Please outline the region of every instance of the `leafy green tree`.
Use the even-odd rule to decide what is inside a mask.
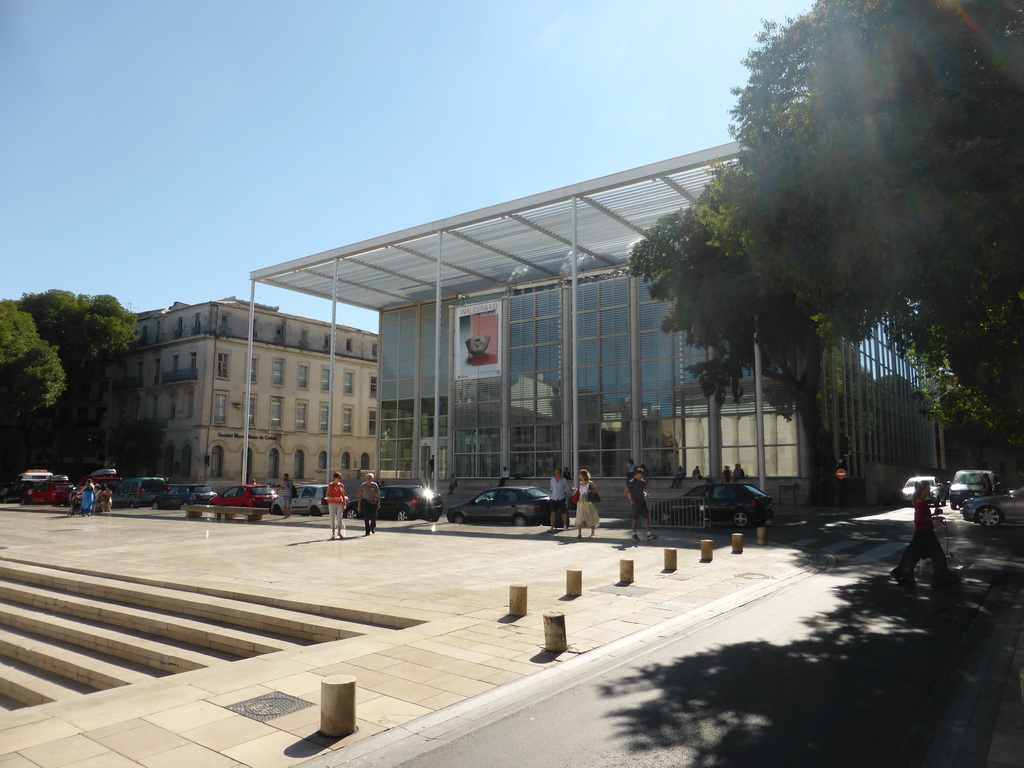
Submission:
[[[24,444],[26,466],[31,453],[31,431],[27,426],[32,414],[54,405],[65,387],[66,379],[55,348],[40,338],[31,315],[19,310],[15,301],[0,301],[0,406],[18,421]]]
[[[983,393],[1018,424],[1024,404],[1024,259],[1019,258],[1024,242],[1024,139],[1020,130],[1024,114],[1024,15],[1020,3],[877,0],[820,0],[809,13],[785,26],[767,23],[747,61],[750,79],[737,93],[734,134],[744,147],[739,165],[749,183],[737,189],[730,226],[743,233],[745,245],[762,268],[788,283],[804,304],[829,329],[855,341],[874,325],[883,322],[898,345],[934,366],[948,365],[960,386]]]
[[[109,452],[111,457],[115,459],[119,470],[123,476],[155,472],[159,461],[164,432],[158,421],[150,419],[143,419],[133,422],[128,422],[112,430],[109,437]]]

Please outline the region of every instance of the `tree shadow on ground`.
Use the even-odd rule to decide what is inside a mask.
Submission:
[[[833,587],[834,609],[805,619],[787,644],[754,641],[723,645],[667,663],[650,664],[601,688],[604,696],[629,696],[627,704],[615,714],[617,734],[634,755],[670,750],[679,757],[675,765],[720,768],[828,766],[899,766],[919,764],[909,756],[924,749],[931,722],[918,729],[911,724],[936,690],[966,628],[977,613],[981,591],[933,591],[926,583],[908,592],[875,572]]]

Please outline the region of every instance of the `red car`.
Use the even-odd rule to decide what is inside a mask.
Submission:
[[[33,504],[44,504],[58,506],[67,504],[70,493],[74,490],[74,486],[70,482],[64,481],[48,481],[29,491],[28,496],[29,502]]]
[[[275,490],[269,486],[246,484],[232,487],[212,499],[209,504],[216,506],[224,506],[258,508],[270,508],[278,496]]]

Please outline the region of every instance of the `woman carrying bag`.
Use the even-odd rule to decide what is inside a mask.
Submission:
[[[579,485],[572,499],[577,506],[576,517],[577,538],[582,538],[582,529],[588,526],[591,530],[591,538],[595,537],[596,529],[599,524],[599,515],[596,503],[601,501],[595,484],[591,481],[590,474],[587,470],[579,470]]]

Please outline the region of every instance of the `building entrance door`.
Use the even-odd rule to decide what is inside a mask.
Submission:
[[[427,486],[437,489],[441,487],[443,479],[447,476],[448,470],[447,451],[448,453],[447,438],[441,438],[438,445],[440,456],[435,456],[434,452],[435,448],[433,438],[424,438],[420,440],[419,459],[419,475]]]

